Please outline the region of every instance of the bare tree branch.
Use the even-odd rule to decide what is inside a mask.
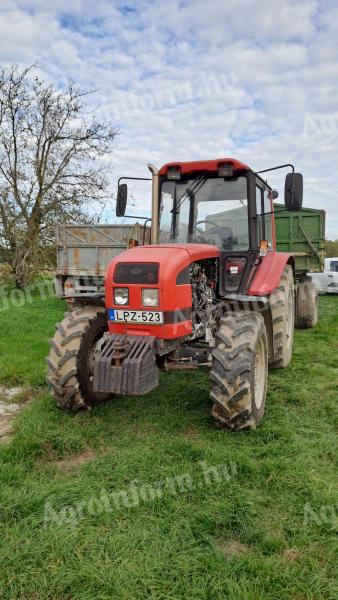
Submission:
[[[71,80],[65,90],[60,90],[52,85],[46,85],[34,75],[34,66],[23,69],[14,66],[0,71],[0,259],[10,264],[17,286],[25,285],[31,273],[45,260],[53,241],[55,221],[67,222],[88,219],[87,207],[89,202],[97,201],[102,203],[111,197],[109,190],[108,168],[104,159],[110,154],[117,131],[111,123],[101,123],[85,112],[85,101],[90,91],[79,89]]]

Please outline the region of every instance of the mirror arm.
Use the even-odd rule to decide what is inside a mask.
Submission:
[[[121,181],[124,180],[138,180],[147,181],[151,181],[151,178],[135,177],[131,177],[123,176],[118,179],[118,186],[119,186]]]
[[[286,194],[286,190],[290,196],[290,208],[287,210],[293,210],[295,190],[295,168],[293,164],[289,163],[285,164],[270,168],[258,171],[254,174],[256,175],[267,172],[288,167],[292,169],[291,178],[291,180],[288,189],[285,188],[285,192]],[[301,202],[302,204],[302,200],[301,198]]]
[[[262,170],[256,172],[255,174],[258,174],[267,172],[277,170],[282,168],[291,167],[293,174],[295,171],[294,165],[290,163],[291,164],[286,164],[280,165],[275,167]]]
[[[135,180],[139,181],[140,180],[145,181],[149,181],[152,179],[150,178],[137,177],[127,176],[121,176],[118,180],[118,188],[119,190],[121,183],[119,183],[123,180]],[[129,218],[142,219],[146,220],[148,217],[137,216],[135,215],[129,215],[121,214],[116,216],[120,217]],[[124,206],[124,210],[126,210],[126,203]],[[126,187],[126,184],[122,184],[123,186],[125,185]],[[126,202],[127,204],[127,199]]]

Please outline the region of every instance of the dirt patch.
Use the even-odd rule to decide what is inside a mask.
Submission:
[[[300,555],[300,553],[298,549],[292,548],[286,548],[283,552],[282,554],[283,558],[289,562],[292,562],[298,559]]]
[[[199,435],[199,430],[195,428],[191,427],[190,427],[183,431],[181,435],[187,438],[194,438]]]
[[[88,449],[80,454],[63,459],[54,461],[54,465],[62,471],[66,471],[77,467],[87,463],[95,459],[98,455],[92,450]]]
[[[143,426],[141,425],[136,424],[131,427],[131,429],[132,433],[137,436],[143,438],[155,432],[155,430],[152,426],[148,425]]]
[[[0,443],[4,443],[8,441],[13,433],[13,421],[17,414],[23,410],[31,400],[31,391],[21,387],[7,388],[3,386],[0,386]]]
[[[3,401],[10,401],[22,395],[22,393],[26,391],[24,388],[19,387],[7,388],[3,386],[0,386],[0,399]]]
[[[97,452],[91,449],[87,449],[80,453],[75,455],[72,455],[62,459],[57,459],[55,456],[55,451],[50,445],[46,444],[44,448],[44,452],[43,456],[39,459],[38,463],[45,465],[52,465],[57,467],[61,471],[66,472],[89,462],[95,459],[104,453],[104,450],[100,450]]]
[[[249,546],[240,542],[237,540],[231,540],[224,543],[217,542],[216,546],[217,550],[227,559],[231,559],[231,558],[240,556],[250,551]]]

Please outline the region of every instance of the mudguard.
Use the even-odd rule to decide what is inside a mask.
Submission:
[[[292,254],[275,252],[268,252],[262,259],[255,272],[253,279],[246,294],[254,296],[264,296],[269,294],[278,287],[282,273],[286,265],[290,263],[294,270],[294,258]]]

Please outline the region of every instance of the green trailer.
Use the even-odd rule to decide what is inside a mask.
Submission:
[[[325,211],[305,207],[296,212],[286,211],[284,205],[274,203],[275,215],[276,241],[277,251],[282,252],[290,252],[295,256],[296,274],[311,272],[319,272],[323,271],[324,262],[325,240]]]

